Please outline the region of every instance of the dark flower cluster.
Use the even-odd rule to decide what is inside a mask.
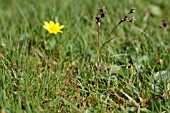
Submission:
[[[167,22],[163,19],[161,25],[158,27],[165,30],[169,27],[168,26]]]
[[[135,16],[129,19],[128,16],[126,16],[120,20],[119,24],[123,22],[128,22],[132,23],[136,20],[135,17]],[[128,14],[129,15],[133,13],[135,13],[136,9],[135,8],[131,8]]]
[[[106,11],[105,7],[99,9],[100,15],[96,16],[95,19],[95,20],[97,24],[101,22],[101,19],[105,17]]]

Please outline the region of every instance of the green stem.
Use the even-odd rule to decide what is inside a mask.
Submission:
[[[112,30],[109,34],[107,38],[105,39],[108,40],[111,35],[116,28],[123,22],[121,20]]]
[[[101,50],[104,46],[106,44],[115,38],[117,37],[114,37],[110,39],[109,38],[113,32],[122,22],[121,20],[112,30],[109,34],[106,39],[107,41],[104,42],[100,48],[99,52],[99,54]]]
[[[104,46],[108,43],[115,38],[117,37],[114,37],[104,42],[100,48],[100,52]]]

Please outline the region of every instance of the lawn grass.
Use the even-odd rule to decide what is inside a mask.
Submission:
[[[118,112],[122,113],[135,112],[153,113],[170,112],[170,61],[170,29],[163,30],[158,27],[161,23],[162,19],[165,19],[167,23],[170,22],[169,13],[170,2],[167,0],[152,1],[134,0],[125,1],[113,0],[53,0],[0,0],[0,76],[0,108],[1,112],[12,113],[32,113],[45,113],[60,112],[64,113],[69,112],[77,113],[82,112],[92,113],[95,112],[103,113]],[[131,7],[136,7],[136,12],[132,15],[136,17],[136,21],[133,23],[124,22],[112,33],[111,37],[117,37],[102,47],[99,67],[97,60],[97,26],[93,18],[99,14],[98,9],[104,6],[107,10],[106,17],[101,20],[100,41],[101,44],[105,42],[108,35],[120,20],[127,14]],[[56,16],[60,23],[66,25],[63,30],[63,34],[54,35],[49,33],[42,27],[45,21],[55,20]]]

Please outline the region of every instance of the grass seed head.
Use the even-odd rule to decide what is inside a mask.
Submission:
[[[101,21],[101,19],[105,17],[106,11],[105,7],[103,7],[99,9],[100,15],[95,17],[95,20],[98,25]]]
[[[168,27],[168,26],[167,22],[163,19],[161,25],[159,25],[159,28],[166,30]]]
[[[135,17],[135,16],[129,19],[130,24],[131,23],[132,23],[136,20]]]
[[[131,8],[128,14],[131,14],[135,12],[136,10],[136,8]]]
[[[167,23],[163,18],[162,22],[162,26],[165,30],[168,26],[168,24]]]
[[[97,24],[101,22],[101,18],[98,16],[94,18],[96,19],[95,20]]]
[[[106,13],[106,10],[104,6],[103,8],[100,8],[99,10],[101,19],[102,18],[104,18]]]
[[[162,65],[163,64],[163,60],[161,59],[159,59],[158,62],[159,65]]]
[[[120,23],[127,21],[129,21],[129,20],[126,15],[125,17],[121,19]]]

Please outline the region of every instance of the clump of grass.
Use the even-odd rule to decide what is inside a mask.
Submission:
[[[117,113],[122,112],[136,112],[140,110],[140,112],[170,112],[169,108],[170,102],[170,82],[169,78],[170,73],[169,56],[170,51],[169,28],[166,29],[166,35],[163,29],[158,30],[159,18],[165,18],[167,25],[170,20],[168,16],[170,15],[169,8],[170,2],[162,1],[144,1],[134,2],[131,0],[129,5],[126,1],[115,0],[114,3],[110,0],[101,2],[101,0],[96,4],[96,0],[92,1],[88,0],[83,1],[81,0],[74,1],[68,0],[54,0],[44,1],[43,4],[40,0],[32,1],[28,1],[18,0],[9,2],[2,0],[0,2],[0,23],[1,27],[0,34],[0,106],[0,112],[49,112],[61,112],[65,113],[70,112],[95,112],[108,113],[113,112]],[[60,18],[65,26],[63,35],[57,34],[57,42],[65,41],[51,49],[45,49],[41,42],[46,42],[44,37],[48,38],[42,26],[44,20],[49,20],[56,17]],[[99,69],[96,65],[96,53],[95,49],[97,44],[95,38],[90,38],[97,36],[96,24],[92,23],[91,19],[94,15],[94,9],[105,4],[107,11],[105,18],[101,18],[100,33],[100,41],[106,44],[100,43],[100,49],[107,44],[109,44],[107,50],[102,49],[102,54],[100,62]],[[154,4],[160,7],[164,14],[160,17],[150,14],[147,21],[143,21],[143,14],[148,12],[147,5]],[[131,14],[135,10],[127,11],[126,15],[122,14],[125,8],[132,4],[137,7],[137,22],[134,23],[135,29],[128,26],[134,19]],[[110,23],[113,17],[111,13],[123,17],[117,20],[114,26]],[[122,34],[113,42],[108,41],[114,38],[114,32],[119,30]],[[119,22],[124,20],[128,20],[123,22],[114,30],[109,28],[107,24],[114,28]],[[113,31],[106,41],[105,39],[112,30]],[[99,19],[102,11],[99,9]],[[110,31],[107,35],[105,31]],[[98,79],[98,86],[96,83]],[[96,81],[96,75],[98,76]]]

